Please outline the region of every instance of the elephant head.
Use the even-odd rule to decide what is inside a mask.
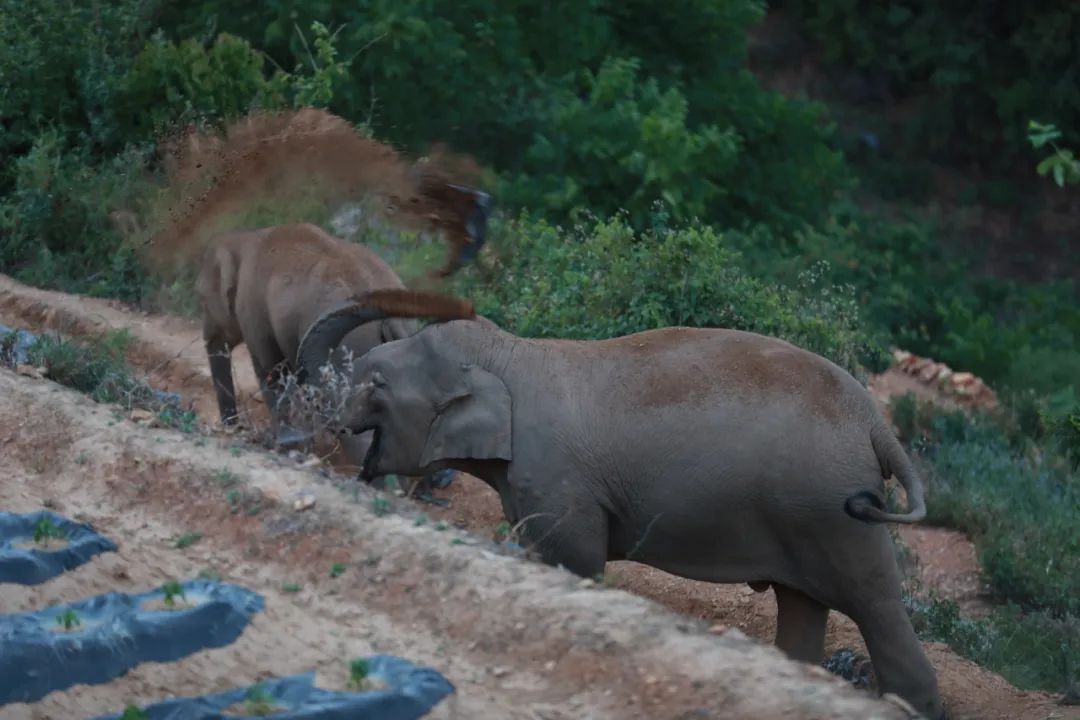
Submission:
[[[352,378],[359,391],[343,423],[345,430],[355,435],[372,431],[372,440],[362,463],[361,475],[366,481],[386,474],[419,475],[445,467],[449,462],[467,460],[511,460],[511,396],[500,378],[478,365],[441,351],[436,333],[423,331],[376,347],[353,362]],[[297,357],[301,372],[315,377],[335,345],[358,325],[383,317],[377,303],[357,302],[331,311],[314,323],[303,340]],[[451,311],[438,316],[421,308],[397,307],[398,313],[420,314],[445,321],[458,319],[490,331],[497,326],[488,319]]]

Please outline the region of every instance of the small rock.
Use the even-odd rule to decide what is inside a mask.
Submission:
[[[294,501],[293,506],[296,511],[302,511],[310,509],[314,506],[316,501],[314,495],[306,494]]]
[[[16,366],[16,372],[18,375],[35,379],[43,379],[45,376],[46,369],[42,367],[38,367],[26,364],[20,364]]]
[[[717,635],[722,634],[727,631],[729,627],[723,624],[717,624],[713,625],[709,627],[708,632]]]
[[[322,461],[319,457],[315,455],[311,455],[299,465],[302,468],[309,468],[321,465]]]
[[[579,587],[583,589],[587,589],[592,588],[596,586],[596,581],[589,579],[583,579],[578,583]]]
[[[644,683],[647,685],[654,685],[658,682],[658,678],[654,676],[650,675],[644,678]]]
[[[553,671],[556,666],[556,662],[552,660],[545,663],[544,666],[544,670],[548,672]]]
[[[129,419],[137,423],[144,424],[148,424],[153,423],[155,419],[155,415],[148,410],[142,409],[133,409],[129,415]]]
[[[494,677],[499,678],[503,677],[509,673],[508,669],[504,667],[495,667],[491,669],[491,673]]]

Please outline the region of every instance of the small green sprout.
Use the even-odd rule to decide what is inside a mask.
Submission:
[[[175,540],[174,545],[177,549],[184,549],[198,542],[203,536],[201,532],[195,531],[193,532],[185,533]]]
[[[147,713],[136,705],[132,703],[127,705],[120,716],[119,720],[148,720],[148,716]]]
[[[414,520],[414,526],[420,527],[426,524],[428,520],[427,516],[421,512]]]
[[[86,452],[80,452],[75,456],[74,460],[75,464],[79,465],[83,465],[87,463],[89,458]]]
[[[511,534],[511,525],[507,522],[503,520],[494,530],[493,535],[496,542],[501,542],[509,538]]]
[[[450,544],[453,545],[461,545],[466,544],[464,540],[460,538],[453,538]]]
[[[223,487],[228,488],[236,485],[239,481],[239,477],[230,470],[222,468],[214,472],[214,480]]]
[[[272,698],[262,685],[263,684],[259,683],[254,685],[247,691],[244,706],[244,713],[250,716],[255,716],[259,717],[272,715],[278,711],[278,709]]]
[[[301,589],[301,584],[294,582],[285,582],[282,586],[282,591],[289,593],[298,593]]]
[[[388,498],[377,496],[373,499],[373,511],[376,516],[381,517],[391,512],[392,508],[392,504]]]
[[[65,630],[70,630],[81,625],[81,621],[76,612],[72,609],[68,609],[56,616],[56,623]]]
[[[182,600],[187,600],[183,589],[179,582],[175,580],[169,580],[161,587],[164,594],[164,602],[167,607],[175,607],[176,603],[177,596]]]
[[[331,568],[329,573],[331,578],[335,578],[339,576],[344,573],[345,569],[345,565],[341,563],[334,563]]]
[[[362,658],[355,658],[350,663],[350,672],[349,687],[356,689],[360,689],[366,686],[370,670],[367,660]]]
[[[434,527],[438,531],[445,531],[449,526],[443,521],[438,521]]]
[[[46,516],[41,518],[34,526],[33,537],[34,542],[44,547],[48,546],[50,539],[61,539],[65,536],[60,529],[56,526],[50,518]]]

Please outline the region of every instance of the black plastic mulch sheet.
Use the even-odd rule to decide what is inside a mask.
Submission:
[[[253,614],[264,609],[263,597],[244,588],[205,580],[193,580],[180,584],[185,597],[172,609],[157,609],[165,595],[161,589],[138,594],[108,593],[73,603],[20,614],[0,615],[0,705],[13,702],[35,702],[52,692],[81,684],[101,684],[117,678],[143,662],[172,662],[201,650],[226,646],[238,639]],[[71,627],[64,629],[65,619]]]
[[[454,685],[432,668],[420,667],[402,658],[380,655],[367,658],[369,679],[381,681],[385,688],[360,692],[337,692],[315,687],[315,673],[307,673],[268,680],[256,685],[199,697],[172,699],[140,708],[144,720],[230,720],[255,716],[244,714],[257,711],[251,703],[261,701],[263,710],[270,706],[276,711],[267,716],[279,720],[415,720],[424,716],[440,702],[455,691]],[[94,720],[121,720],[122,713],[99,717]]]
[[[0,583],[12,583],[26,585],[36,585],[83,564],[99,553],[116,551],[116,544],[94,531],[89,525],[78,523],[48,511],[39,511],[34,513],[22,514],[0,512]],[[51,532],[56,533],[44,545],[34,542],[35,529],[43,522],[49,523]]]

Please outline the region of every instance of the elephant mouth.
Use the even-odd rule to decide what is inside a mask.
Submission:
[[[362,461],[360,475],[363,480],[370,481],[374,478],[377,464],[381,453],[381,437],[382,429],[376,426],[371,428],[372,432],[372,440]]]

